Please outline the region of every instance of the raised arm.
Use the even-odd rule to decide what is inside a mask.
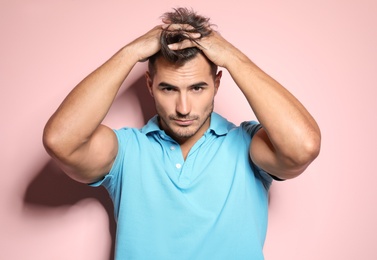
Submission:
[[[281,85],[258,67],[244,55],[238,51],[226,67],[245,96],[263,128],[255,134],[250,147],[250,155],[252,159],[256,164],[269,173],[281,179],[288,179],[296,177],[304,171],[307,167],[318,155],[320,148],[320,131],[318,126],[314,119],[299,101]]]
[[[110,169],[117,153],[117,140],[113,131],[101,123],[109,110],[118,91],[123,82],[134,66],[139,61],[144,60],[155,53],[160,49],[159,39],[161,32],[162,24],[154,28],[144,35],[122,48],[106,62],[80,82],[68,95],[46,124],[43,135],[43,142],[47,151],[57,162],[62,169],[72,178],[80,182],[89,183],[97,180],[104,176]]]
[[[319,127],[313,118],[300,102],[288,91],[281,85],[258,67],[245,55],[239,50],[227,41],[217,32],[213,31],[209,36],[201,38],[195,42],[188,40],[170,45],[171,50],[176,50],[195,46],[201,49],[209,59],[213,61],[216,65],[226,68],[229,72],[237,85],[243,93],[263,128],[256,133],[250,146],[250,156],[257,165],[272,175],[282,179],[287,179],[295,177],[302,173],[307,167],[318,155],[320,148],[320,141],[321,137]],[[171,29],[185,28],[185,25],[173,25]]]

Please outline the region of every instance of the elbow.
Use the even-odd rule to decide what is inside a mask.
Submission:
[[[45,149],[54,161],[65,174],[72,179],[78,182],[87,184],[94,182],[93,178],[89,174],[85,174],[81,171],[77,171],[78,165],[77,161],[74,161],[71,155],[72,153],[66,147],[64,139],[58,134],[48,130],[49,129],[45,129],[42,138],[43,145]]]
[[[296,156],[296,161],[295,163],[302,166],[307,166],[313,161],[317,158],[320,152],[321,143],[321,139],[320,135],[316,134],[306,139],[299,150],[299,152]]]
[[[63,172],[72,179],[78,182],[87,184],[92,183],[98,180],[103,176],[102,169],[94,169],[88,166],[85,157],[82,153],[78,152],[78,148],[75,150],[70,138],[66,138],[64,134],[56,130],[51,128],[47,125],[44,129],[42,139],[43,145],[48,154],[51,156]],[[104,169],[103,172],[107,172]]]
[[[55,153],[57,146],[58,148],[57,142],[58,138],[57,140],[56,134],[55,136],[50,129],[46,126],[44,129],[42,138],[42,142],[45,149],[48,153],[48,154],[52,155]]]
[[[65,147],[66,147],[64,139],[61,134],[57,131],[54,130],[47,126],[46,126],[43,132],[42,141],[44,147],[47,152],[51,157],[56,158],[61,158],[59,159],[65,158],[69,156],[69,153]]]
[[[321,139],[320,135],[315,135],[312,137],[307,139],[303,142],[295,149],[285,156],[286,165],[288,166],[286,170],[284,175],[284,179],[291,179],[296,177],[302,174],[306,169],[318,156],[320,152],[321,146]]]

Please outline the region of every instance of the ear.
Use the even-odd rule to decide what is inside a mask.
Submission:
[[[214,83],[215,89],[215,95],[217,94],[218,88],[219,88],[222,75],[222,71],[220,70],[215,77],[215,83],[214,81],[215,85]]]
[[[153,79],[152,79],[150,74],[149,71],[146,71],[145,74],[146,82],[148,90],[151,96],[153,97],[153,90],[152,92],[153,87],[152,89],[153,83]]]

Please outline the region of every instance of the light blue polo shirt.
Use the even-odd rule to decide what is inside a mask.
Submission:
[[[151,119],[142,129],[126,128],[115,131],[119,144],[118,154],[111,170],[103,180],[91,185],[95,186],[104,185],[113,200],[117,224],[116,259],[192,260],[227,259],[264,259],[262,251],[267,229],[268,191],[272,178],[253,164],[249,158],[249,146],[253,135],[261,126],[255,122],[244,122],[238,128],[216,113],[212,113],[210,127],[202,137],[192,148],[185,161],[178,144],[161,130],[158,125],[157,116]]]

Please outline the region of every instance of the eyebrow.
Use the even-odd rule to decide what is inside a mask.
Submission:
[[[177,88],[179,87],[165,82],[162,82],[157,85],[160,87],[176,88]],[[190,87],[198,87],[207,86],[209,85],[205,82],[200,82],[190,85]]]

